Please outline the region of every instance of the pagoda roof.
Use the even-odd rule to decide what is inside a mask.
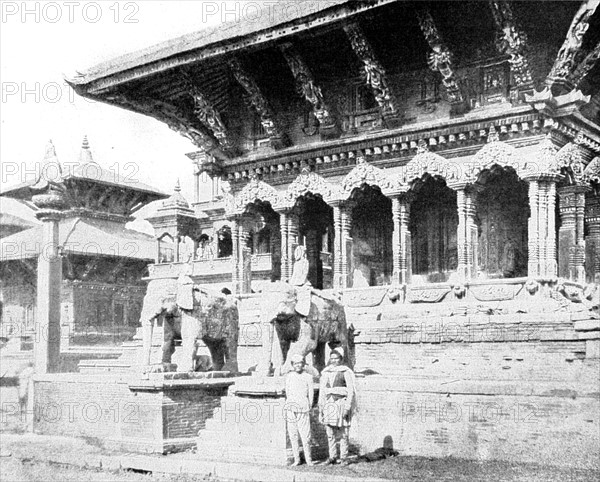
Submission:
[[[142,207],[154,201],[167,198],[169,195],[136,179],[121,175],[118,171],[109,170],[104,168],[93,159],[87,138],[84,137],[78,163],[66,169],[59,161],[53,143],[49,142],[46,148],[46,153],[37,179],[22,183],[8,188],[0,192],[0,196],[22,200],[29,204],[33,196],[40,190],[50,184],[63,186],[70,208],[87,208],[91,211],[109,212],[123,216],[129,216]],[[109,207],[101,203],[94,205],[94,197],[95,193],[97,198],[108,197],[120,200]]]
[[[75,87],[87,85],[96,81],[125,73],[127,77],[137,77],[136,71],[144,67],[154,66],[148,73],[154,74],[158,71],[244,48],[249,45],[263,43],[294,34],[303,29],[309,29],[315,24],[323,24],[320,13],[337,10],[330,20],[336,22],[359,11],[363,11],[399,0],[328,0],[324,1],[300,0],[293,2],[294,8],[289,8],[291,2],[279,0],[275,2],[267,2],[263,5],[256,4],[257,12],[235,21],[222,23],[217,27],[204,29],[175,38],[138,51],[127,54],[96,65],[66,80]]]
[[[123,223],[102,219],[82,218],[76,217],[61,220],[59,226],[59,244],[65,252],[78,255],[119,257],[152,261],[155,256],[156,245],[153,236],[137,231],[126,228]],[[43,226],[39,225],[4,238],[3,237],[0,255],[0,261],[36,258],[45,249],[41,243]]]

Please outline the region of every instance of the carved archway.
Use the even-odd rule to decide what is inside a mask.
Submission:
[[[423,180],[425,175],[442,178],[449,184],[459,181],[461,177],[461,168],[457,163],[450,161],[436,153],[429,151],[425,142],[421,140],[415,156],[403,167],[401,171],[396,177],[395,184],[403,186],[408,186],[419,180]]]
[[[256,201],[261,201],[270,203],[274,208],[282,203],[280,194],[275,188],[264,182],[255,178],[250,180],[246,186],[238,193],[232,196],[227,196],[226,203],[226,214],[229,216],[243,213],[246,208],[246,206]]]
[[[309,193],[320,196],[328,205],[342,198],[340,190],[336,185],[328,182],[321,176],[314,172],[304,169],[298,177],[290,184],[285,192],[281,197],[281,207],[286,208],[292,208],[298,198]]]
[[[390,192],[393,179],[386,175],[384,171],[366,162],[363,157],[359,157],[356,165],[342,181],[340,186],[342,198],[346,200],[350,198],[355,189],[359,189],[365,185],[373,187],[378,187],[383,193]]]

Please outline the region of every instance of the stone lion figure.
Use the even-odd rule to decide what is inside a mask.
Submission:
[[[170,364],[176,338],[182,338],[182,362],[177,365],[177,372],[194,371],[198,338],[202,340],[211,352],[212,370],[238,371],[237,350],[239,331],[239,315],[235,299],[221,293],[212,292],[194,284],[189,277],[185,276],[178,279],[163,279],[153,280],[149,283],[143,305],[141,317],[144,343],[142,364],[147,367],[150,363],[151,346],[154,324],[161,316],[163,320],[164,340],[162,348],[162,365]]]
[[[348,354],[348,333],[345,314],[342,304],[336,299],[311,288],[293,286],[287,283],[277,282],[268,287],[263,293],[261,305],[261,315],[263,356],[256,371],[263,376],[270,375],[271,369],[282,374],[291,369],[290,359],[295,355],[305,356],[309,353],[313,353],[313,366],[320,371],[325,367],[325,345],[328,344],[330,348],[343,347]]]

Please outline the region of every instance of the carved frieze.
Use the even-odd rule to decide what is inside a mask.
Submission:
[[[442,287],[437,287],[435,288],[409,288],[407,291],[407,301],[410,303],[436,303],[441,301],[451,290],[450,288]]]
[[[188,72],[182,70],[181,76],[188,93],[192,98],[194,103],[194,113],[203,125],[210,129],[221,145],[224,149],[229,150],[233,148],[233,144],[228,134],[227,129],[219,113],[194,82]]]
[[[532,83],[532,76],[528,61],[526,57],[527,45],[527,35],[517,27],[510,5],[506,0],[493,0],[489,2],[498,31],[497,32],[496,47],[499,52],[510,56],[509,62],[515,83],[518,87],[529,87]]]
[[[492,301],[502,301],[514,299],[519,292],[520,292],[524,285],[520,284],[511,284],[509,285],[496,285],[474,286],[470,286],[470,291],[474,297],[479,301],[489,302]]]
[[[451,104],[462,104],[464,100],[455,75],[453,65],[451,52],[441,38],[436,27],[432,17],[429,12],[425,10],[417,11],[419,23],[423,33],[432,50],[428,59],[428,64],[431,69],[439,72],[442,76],[442,82],[445,87],[448,99]]]
[[[576,68],[581,52],[584,36],[588,29],[591,16],[594,14],[598,4],[597,2],[583,2],[573,19],[566,36],[565,40],[558,53],[552,68],[546,79],[546,83],[549,87],[556,83],[563,83],[567,81]]]
[[[260,121],[265,131],[271,140],[273,147],[277,149],[285,147],[289,145],[289,141],[279,126],[269,103],[259,88],[255,81],[244,68],[240,59],[234,57],[229,60],[229,65],[234,76],[238,82],[244,89],[249,96],[249,100],[252,105],[260,117]]]
[[[320,124],[320,128],[321,134],[327,137],[333,137],[339,133],[337,127],[336,121],[326,104],[320,87],[316,83],[307,65],[291,43],[286,43],[279,47],[286,60],[296,82],[298,91],[313,107],[313,112]]]
[[[355,23],[344,26],[344,29],[350,41],[353,50],[363,65],[363,71],[366,84],[370,86],[377,102],[380,107],[383,116],[397,116],[398,114],[394,96],[389,85],[385,70],[381,63],[377,59],[375,54],[363,31],[359,25]]]

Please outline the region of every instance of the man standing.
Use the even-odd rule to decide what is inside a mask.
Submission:
[[[313,404],[314,394],[312,376],[304,371],[305,361],[303,356],[296,354],[291,357],[291,361],[293,370],[286,375],[285,384],[286,401],[285,410],[285,415],[287,423],[288,434],[291,442],[294,459],[292,466],[298,466],[300,463],[300,455],[298,437],[299,435],[302,442],[305,460],[307,465],[312,465],[311,446],[310,410]]]
[[[348,367],[342,364],[344,355],[344,348],[337,348],[331,351],[329,364],[323,371],[321,375],[319,397],[320,421],[325,425],[328,441],[329,458],[325,461],[327,465],[336,463],[337,457],[337,440],[340,439],[340,463],[346,465],[348,460],[349,431],[355,400],[355,380],[353,371]]]

